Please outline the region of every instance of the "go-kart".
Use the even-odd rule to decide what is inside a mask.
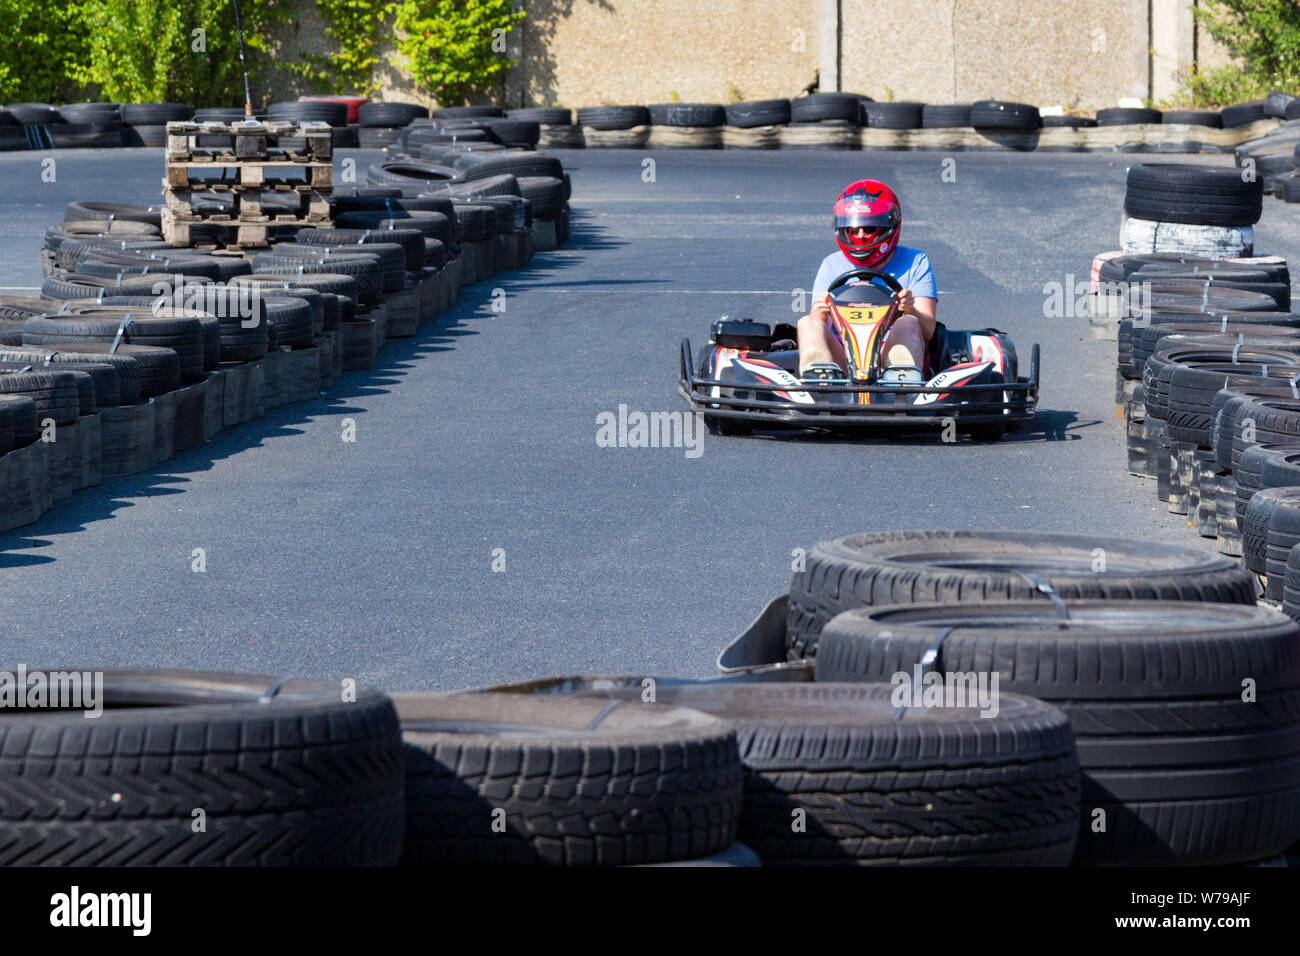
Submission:
[[[915,384],[894,384],[882,366],[881,344],[900,313],[897,298],[902,288],[892,275],[859,267],[837,277],[827,290],[831,321],[843,341],[848,364],[846,384],[807,384],[798,378],[797,330],[784,322],[772,329],[766,324],[724,316],[713,323],[709,343],[693,362],[689,339],[681,342],[679,391],[695,410],[703,412],[710,431],[726,435],[750,434],[755,428],[841,428],[871,426],[945,427],[950,424],[978,440],[998,440],[1008,424],[1033,418],[1039,386],[1039,345],[1032,345],[1029,377],[1019,377],[1016,351],[1009,335],[996,329],[952,330],[938,322]]]

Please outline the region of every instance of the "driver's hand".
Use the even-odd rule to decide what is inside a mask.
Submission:
[[[915,301],[913,292],[909,289],[904,289],[895,296],[901,313],[906,314],[910,314],[914,311]]]
[[[828,302],[821,300],[813,303],[809,314],[823,320],[828,319],[830,314],[830,306]]]

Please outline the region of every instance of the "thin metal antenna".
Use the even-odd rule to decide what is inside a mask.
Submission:
[[[234,7],[239,43],[239,49],[245,93],[245,117],[251,119],[253,115],[249,78],[246,59],[244,38],[238,0],[232,0]]]

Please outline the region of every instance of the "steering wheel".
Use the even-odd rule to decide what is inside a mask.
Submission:
[[[895,278],[887,273],[876,270],[864,268],[858,268],[847,271],[835,278],[828,287],[827,291],[828,295],[848,282],[852,279],[859,278],[866,279],[868,283],[879,279],[895,294],[902,292],[902,286]]]
[[[857,268],[848,271],[835,278],[828,287],[826,294],[828,298],[835,290],[844,286],[851,280],[857,278],[865,279],[868,284],[879,281],[894,294],[894,298],[881,322],[881,331],[874,339],[868,361],[868,378],[874,381],[880,365],[880,350],[886,337],[898,315],[898,306],[897,297],[903,290],[901,284],[892,276],[881,271],[865,268]]]

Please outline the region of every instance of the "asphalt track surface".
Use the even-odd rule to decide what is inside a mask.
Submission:
[[[7,659],[37,666],[197,668],[371,681],[389,689],[451,689],[572,673],[708,676],[718,649],[788,584],[793,549],[843,532],[910,527],[1045,529],[1202,544],[1202,539],[1157,501],[1150,483],[1126,475],[1122,419],[1114,417],[1114,345],[1089,338],[1086,317],[1044,317],[1045,283],[1086,282],[1091,255],[1117,246],[1125,167],[1139,156],[957,153],[946,183],[942,153],[560,151],[574,181],[572,241],[559,251],[536,255],[531,268],[478,283],[418,338],[390,341],[374,371],[348,373],[324,398],[279,409],[147,472],[78,494],[32,526],[0,536],[0,619]],[[906,211],[902,242],[928,251],[941,288],[939,318],[952,327],[993,325],[1011,333],[1026,364],[1033,341],[1043,346],[1039,418],[999,444],[943,444],[931,437],[871,440],[706,437],[699,458],[680,448],[598,448],[600,412],[681,410],[676,363],[681,336],[703,343],[709,321],[723,312],[771,322],[793,317],[794,290],[809,287],[820,259],[833,249],[828,210],[839,187],[866,174],[890,182]],[[18,288],[38,286],[41,233],[72,199],[156,202],[161,170],[156,150],[59,151],[55,183],[41,182],[41,153],[0,154],[0,282]],[[1256,249],[1300,259],[1297,209],[1267,198]],[[206,550],[206,573],[191,571],[193,549]],[[344,419],[356,421],[356,443],[341,441]],[[505,290],[505,312],[492,311],[494,288]],[[376,153],[348,152],[363,171]],[[492,571],[494,549],[504,549],[505,571]]]

